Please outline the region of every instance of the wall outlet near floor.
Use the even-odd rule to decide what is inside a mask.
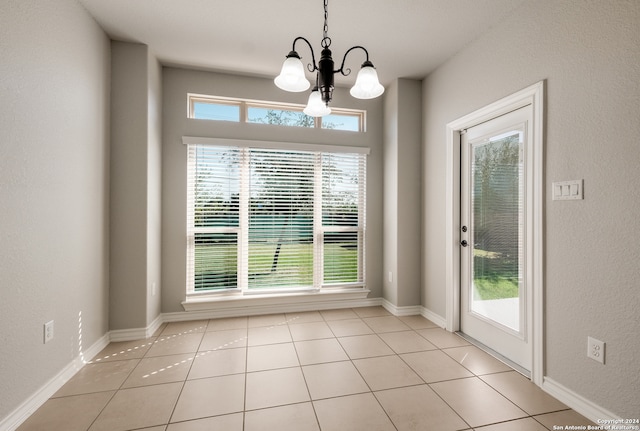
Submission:
[[[54,336],[54,321],[52,320],[44,324],[43,341],[45,344],[52,340]]]
[[[603,364],[605,363],[605,343],[592,337],[588,337],[588,347],[587,356],[592,359]]]

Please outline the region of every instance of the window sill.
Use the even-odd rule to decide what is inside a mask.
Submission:
[[[230,295],[204,294],[194,295],[186,298],[182,305],[185,311],[228,310],[228,311],[252,308],[258,310],[264,307],[294,307],[298,309],[342,308],[345,301],[366,299],[371,290],[360,288],[353,288],[351,289],[340,289],[285,293],[256,294],[248,295],[236,294]]]

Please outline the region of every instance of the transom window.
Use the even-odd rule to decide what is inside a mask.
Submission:
[[[193,94],[188,94],[188,118],[196,119],[264,124],[294,127],[318,128],[359,132],[364,131],[365,111],[336,108],[332,107],[332,113],[326,116],[314,118],[303,113],[304,105],[300,105],[218,97]]]
[[[327,288],[364,286],[365,201],[366,155],[368,150],[363,148],[319,147],[267,143],[243,142],[234,146],[235,141],[184,137],[188,153],[187,293],[236,291],[244,293],[272,291],[313,290]]]

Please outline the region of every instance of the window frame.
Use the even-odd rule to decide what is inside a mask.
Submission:
[[[184,136],[182,140],[188,151],[187,164],[187,206],[186,289],[187,297],[207,295],[244,295],[313,292],[350,288],[366,289],[366,175],[367,156],[370,152],[369,147],[358,147],[291,143],[210,138],[190,137]],[[249,172],[250,166],[249,153],[252,149],[294,151],[315,153],[314,174],[313,258],[313,287],[251,288],[248,285],[249,215]],[[196,227],[194,223],[195,205],[192,192],[195,182],[195,168],[196,158],[191,156],[193,146],[209,146],[238,148],[241,150],[239,220],[239,227]],[[323,201],[322,154],[346,154],[358,154],[357,174],[359,179],[358,184],[358,219],[357,226],[323,225]],[[237,233],[237,285],[233,288],[195,290],[195,237],[196,233]],[[357,282],[324,283],[324,241],[326,233],[345,233],[353,232],[357,234],[358,247],[357,260]]]

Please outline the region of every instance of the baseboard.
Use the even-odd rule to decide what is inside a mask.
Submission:
[[[387,300],[383,298],[381,302],[382,307],[384,308],[395,316],[403,316],[420,315],[422,306],[397,306],[393,304]]]
[[[431,321],[437,325],[442,328],[446,328],[446,319],[443,317],[424,307],[419,307],[421,308],[420,315]]]
[[[89,348],[82,352],[56,375],[35,392],[11,413],[6,417],[0,421],[0,431],[13,431],[19,427],[23,422],[39,408],[81,369],[85,364],[87,359],[91,358],[97,354],[109,344],[110,340],[109,334],[105,334]]]
[[[136,328],[120,330],[113,330],[109,332],[111,342],[115,342],[130,341],[144,339],[151,337],[157,330],[162,324],[165,320],[164,319],[163,314],[159,314],[149,326],[142,328]]]
[[[596,404],[548,377],[544,377],[542,389],[583,416],[597,424],[602,420],[618,420],[622,418]]]

